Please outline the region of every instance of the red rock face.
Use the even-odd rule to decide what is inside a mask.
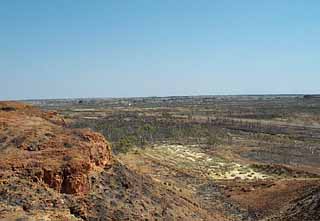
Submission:
[[[44,176],[40,177],[49,187],[54,189],[60,192],[61,191],[62,181],[63,180],[61,176],[62,175],[57,174],[56,171],[48,170],[44,169],[43,175]]]
[[[12,102],[0,102],[0,169],[1,173],[21,174],[30,176],[30,178],[36,182],[44,182],[50,187],[61,193],[74,194],[84,194],[90,190],[90,183],[88,177],[89,173],[98,168],[110,164],[112,159],[110,146],[103,136],[88,130],[74,130],[66,128],[65,121],[55,113],[46,113],[30,106]]]

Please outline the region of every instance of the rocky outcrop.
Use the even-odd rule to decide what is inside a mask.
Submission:
[[[90,188],[89,174],[100,168],[111,163],[112,156],[110,146],[103,136],[88,130],[76,130],[67,128],[64,119],[54,112],[43,112],[36,108],[16,102],[0,102],[0,177],[4,175],[27,176],[35,182],[43,182],[58,192],[70,194],[83,194],[88,192]]]

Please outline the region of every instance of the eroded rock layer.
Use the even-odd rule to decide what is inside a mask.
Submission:
[[[34,181],[43,182],[58,192],[70,194],[81,194],[86,193],[90,190],[89,173],[99,168],[103,168],[106,164],[110,163],[111,157],[111,151],[110,146],[102,135],[93,132],[89,130],[73,130],[66,128],[63,118],[59,117],[55,112],[46,113],[27,105],[13,102],[0,102],[0,109],[0,176],[17,175],[30,176]]]

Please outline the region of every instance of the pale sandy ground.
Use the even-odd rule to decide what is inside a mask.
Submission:
[[[159,145],[149,149],[144,150],[147,155],[151,157],[155,157],[171,164],[174,164],[178,167],[188,166],[190,168],[195,168],[205,174],[209,177],[216,180],[223,179],[246,179],[250,180],[259,179],[267,179],[271,176],[253,170],[249,165],[243,165],[233,162],[228,161],[219,157],[212,156],[205,153],[199,148],[195,145],[191,146],[175,145]]]

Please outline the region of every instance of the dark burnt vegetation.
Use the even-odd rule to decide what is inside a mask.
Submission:
[[[125,115],[120,113],[107,118],[92,120],[83,119],[75,122],[71,127],[88,127],[105,135],[112,142],[115,151],[125,152],[134,146],[137,147],[143,147],[146,145],[162,142],[179,143],[195,143],[199,144],[204,143],[214,146],[222,142],[223,139],[227,139],[227,133],[223,130],[218,130],[219,128],[210,123],[190,122],[180,119],[158,117],[150,116],[152,117],[142,116],[131,112],[130,115]]]
[[[234,149],[245,145],[254,149],[240,154],[243,156],[263,162],[291,164],[295,165],[304,162],[304,164],[318,165],[320,152],[319,146],[320,140],[320,103],[318,99],[309,98],[307,99],[302,96],[219,96],[217,97],[196,97],[140,98],[105,100],[84,100],[80,103],[75,101],[69,108],[96,108],[96,112],[85,112],[76,116],[71,126],[79,128],[88,127],[103,134],[112,142],[114,153],[126,152],[134,147],[142,148],[148,145],[159,143],[192,144],[198,144],[207,149],[213,149],[224,144]],[[104,116],[91,119],[81,117],[86,114],[94,115],[104,110],[110,111]],[[70,109],[66,112],[71,116],[73,112]]]

